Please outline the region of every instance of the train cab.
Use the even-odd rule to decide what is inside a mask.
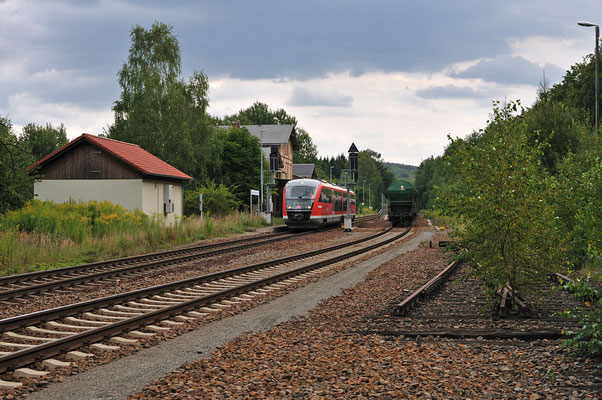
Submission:
[[[330,224],[335,224],[343,221],[343,217],[347,211],[347,189],[324,181],[313,179],[298,179],[289,181],[284,187],[283,216],[285,224],[291,229],[310,228],[318,228]],[[350,212],[354,218],[356,212],[355,195],[351,190],[349,194],[350,200]]]

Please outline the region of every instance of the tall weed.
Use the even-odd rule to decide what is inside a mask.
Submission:
[[[245,214],[233,214],[223,217],[184,217],[171,227],[165,225],[161,216],[148,217],[140,211],[132,212],[107,202],[56,204],[50,202],[32,201],[21,209],[8,212],[0,216],[0,274],[5,275],[59,267],[150,252],[204,239],[216,237],[265,226],[263,219]]]

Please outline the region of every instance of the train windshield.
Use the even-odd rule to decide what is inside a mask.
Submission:
[[[318,186],[317,183],[306,181],[302,181],[298,183],[287,185],[285,189],[285,196],[286,208],[292,210],[311,210],[314,202]]]

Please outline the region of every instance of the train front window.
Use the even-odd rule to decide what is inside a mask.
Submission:
[[[285,198],[286,206],[287,210],[311,210],[315,199],[317,190],[317,186],[306,184],[298,184],[285,187]]]

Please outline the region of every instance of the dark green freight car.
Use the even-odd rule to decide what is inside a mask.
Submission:
[[[395,224],[400,223],[406,225],[410,225],[416,216],[416,205],[417,193],[412,184],[406,181],[399,180],[390,184],[384,193],[384,195],[388,203],[388,216],[390,221]]]

